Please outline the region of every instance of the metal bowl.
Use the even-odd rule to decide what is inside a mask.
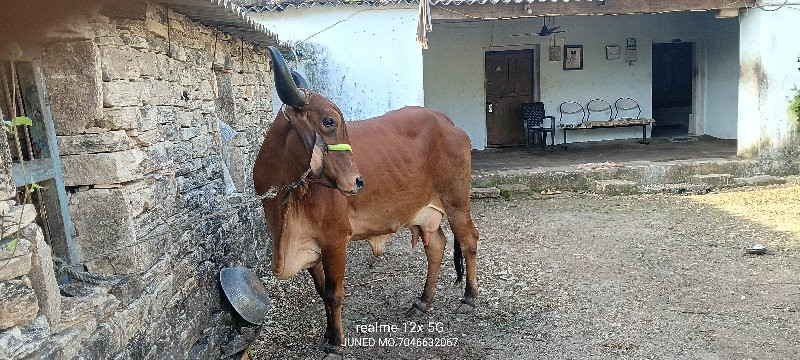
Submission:
[[[270,304],[270,300],[264,285],[258,277],[249,269],[242,267],[231,267],[220,270],[220,281],[224,292],[229,301],[237,312],[245,320],[253,324],[260,325],[264,319]]]
[[[749,254],[760,255],[767,253],[767,249],[764,245],[760,244],[756,244],[746,248],[746,252]]]

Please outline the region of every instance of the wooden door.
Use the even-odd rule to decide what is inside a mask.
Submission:
[[[519,145],[524,143],[524,129],[519,104],[534,101],[534,54],[532,50],[513,50],[515,51],[487,52],[485,57],[487,140],[489,146]]]

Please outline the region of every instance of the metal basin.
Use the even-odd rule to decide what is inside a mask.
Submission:
[[[224,293],[238,314],[247,321],[253,324],[260,325],[264,319],[270,304],[270,300],[264,285],[258,277],[249,269],[242,267],[231,267],[220,270],[220,280]]]

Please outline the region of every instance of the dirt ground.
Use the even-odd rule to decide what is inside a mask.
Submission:
[[[425,271],[425,257],[420,246],[412,252],[408,230],[390,240],[385,256],[375,259],[365,241],[350,244],[343,314],[346,338],[373,338],[358,346],[346,347],[346,359],[548,359],[625,358],[636,359],[800,359],[800,184],[739,190],[694,197],[657,195],[614,197],[569,194],[515,201],[483,200],[473,202],[473,215],[481,233],[478,267],[480,289],[478,307],[472,315],[451,314],[464,288],[451,288],[454,277],[451,236],[433,310],[423,318],[409,319],[402,317],[412,298],[421,293]],[[284,283],[265,276],[273,303],[265,334],[255,342],[254,359],[321,359],[317,345],[324,333],[324,309],[306,272]],[[744,248],[760,242],[770,249],[766,255],[745,255]],[[386,332],[374,333],[358,325],[397,326]]]

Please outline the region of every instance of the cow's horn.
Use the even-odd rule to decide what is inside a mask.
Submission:
[[[293,79],[296,85],[301,88],[310,89],[310,86],[307,80],[299,73],[293,70],[292,69],[291,74]]]
[[[295,84],[290,73],[287,65],[282,55],[275,47],[269,46],[268,48],[273,62],[275,83],[276,89],[279,97],[283,103],[298,108],[302,108],[305,104],[305,93],[300,90]]]

